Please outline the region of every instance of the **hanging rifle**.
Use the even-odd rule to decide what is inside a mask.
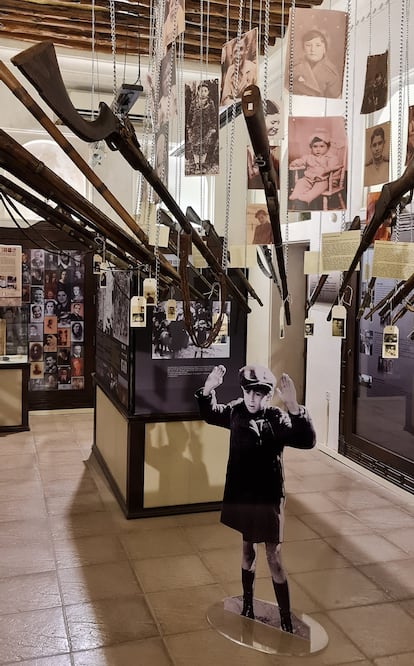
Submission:
[[[403,282],[401,286],[394,294],[386,303],[379,313],[380,318],[384,318],[398,306],[409,297],[414,288],[414,272],[407,280]]]
[[[242,108],[256,160],[262,179],[272,231],[282,292],[282,299],[287,325],[291,323],[288,289],[279,212],[279,205],[277,189],[277,176],[270,155],[270,151],[260,90],[257,85],[248,85],[242,93]]]
[[[405,281],[400,281],[397,285],[390,290],[374,307],[372,307],[364,317],[364,319],[372,319],[373,314],[375,314],[378,310],[382,309],[387,302],[391,299],[393,293],[399,290],[403,285]]]
[[[219,260],[218,254],[222,255],[223,243],[223,239],[218,235],[214,226],[209,220],[202,220],[197,214],[191,206],[188,206],[186,210],[186,215],[190,222],[201,226],[205,233],[207,239],[207,243],[213,253],[215,253],[218,260]],[[253,288],[240,268],[234,268],[234,273],[238,278],[251,296],[258,302],[261,307],[263,303]]]
[[[366,292],[362,300],[356,316],[356,320],[359,321],[363,315],[366,309],[372,305],[372,300],[373,292],[375,285],[376,281],[376,277],[371,277],[368,284]]]
[[[391,321],[392,326],[393,325],[402,317],[408,312],[406,311],[413,312],[414,312],[414,296],[410,298],[412,299],[405,299],[405,302],[403,306],[394,316]]]
[[[282,291],[278,277],[272,259],[272,255],[271,250],[268,245],[261,245],[257,246],[256,253],[257,260],[259,268],[261,269],[264,275],[273,281],[277,288],[280,296],[282,299]]]
[[[315,287],[307,302],[305,307],[306,317],[310,309],[316,302],[330,274],[322,274],[319,279],[318,283]],[[360,216],[355,216],[352,222],[347,230],[356,230],[360,229]]]
[[[142,152],[132,124],[126,116],[117,116],[104,102],[99,103],[99,116],[93,121],[84,120],[72,104],[61,75],[53,43],[48,40],[35,45],[16,55],[11,60],[32,84],[46,103],[77,136],[88,142],[104,140],[110,149],[114,151],[118,150],[134,170],[140,171],[178,222],[185,233],[192,235],[192,241],[215,273],[222,278],[224,283],[246,312],[250,312],[246,299],[224,271],[219,263],[190,224],[185,215]]]
[[[341,299],[363,254],[374,241],[375,235],[381,225],[392,213],[400,204],[404,206],[411,201],[414,185],[414,158],[412,158],[408,164],[403,174],[396,180],[383,185],[380,196],[376,202],[373,216],[365,228],[362,235],[360,244],[351,263],[349,268],[345,274],[340,288],[337,297],[326,319],[330,321],[332,314],[332,309]],[[408,198],[404,198],[404,194],[409,191],[410,193]]]

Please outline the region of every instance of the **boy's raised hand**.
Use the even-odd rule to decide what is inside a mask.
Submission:
[[[284,403],[288,411],[292,414],[299,414],[299,406],[297,400],[296,393],[296,389],[293,380],[285,372],[281,376],[276,392],[281,401]]]
[[[222,365],[218,365],[220,366],[215,366],[208,376],[205,382],[203,390],[203,395],[208,395],[223,382],[223,378],[226,372],[226,368]]]

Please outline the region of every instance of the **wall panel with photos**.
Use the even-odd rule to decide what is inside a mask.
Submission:
[[[22,306],[6,308],[5,319],[10,320],[7,326],[8,352],[27,354],[30,369],[29,390],[29,409],[92,406],[92,389],[91,374],[94,368],[93,340],[91,322],[95,317],[95,307],[93,301],[94,280],[91,274],[91,258],[84,248],[48,224],[41,222],[32,227],[29,234],[9,229],[0,230],[1,243],[22,244]],[[70,402],[64,394],[69,391],[71,395]]]

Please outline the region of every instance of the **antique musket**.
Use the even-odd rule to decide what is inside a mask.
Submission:
[[[310,309],[316,302],[329,276],[329,273],[320,275],[318,283],[315,287],[312,293],[306,303],[305,308],[306,316]],[[359,216],[355,216],[352,222],[349,227],[349,231],[360,229],[360,225],[361,221]]]
[[[332,306],[327,318],[330,322],[333,307],[340,301],[344,293],[363,254],[373,242],[376,233],[380,226],[392,213],[397,208],[400,203],[406,204],[411,199],[414,186],[414,156],[408,164],[403,174],[396,180],[383,185],[380,196],[376,202],[373,216],[364,229],[359,246],[351,263],[349,268],[344,275],[343,280],[336,299]],[[403,199],[405,192],[410,192],[410,196],[408,200]]]
[[[398,290],[404,285],[404,281],[402,280],[387,293],[378,303],[369,310],[367,314],[365,314],[364,319],[372,319],[373,314],[382,309],[391,298],[393,293],[397,293]]]
[[[109,238],[126,252],[133,254],[135,249],[139,248],[139,260],[150,265],[155,265],[155,256],[144,246],[138,245],[137,241],[124,231],[102,212],[30,153],[4,131],[0,129],[0,166],[47,199],[53,200],[62,208],[69,211],[83,221],[86,225],[91,224],[98,229],[101,234]],[[181,279],[178,273],[169,262],[166,262],[165,272],[177,285],[181,285]]]
[[[408,279],[404,281],[399,289],[394,291],[394,295],[391,296],[379,312],[380,319],[383,319],[398,306],[407,300],[414,288],[414,272]]]
[[[127,117],[117,115],[104,103],[100,101],[98,117],[92,121],[85,120],[74,107],[65,87],[59,67],[54,46],[51,41],[45,41],[35,45],[16,55],[11,60],[32,84],[46,103],[77,136],[88,142],[104,140],[110,149],[114,151],[118,150],[134,170],[140,171],[178,222],[185,233],[192,235],[192,241],[215,273],[222,278],[228,289],[246,311],[251,311],[243,295],[233,282],[193,228],[183,212],[142,152],[132,124]]]
[[[291,321],[288,288],[279,211],[279,203],[277,189],[277,176],[270,155],[270,150],[266,127],[262,101],[259,87],[255,85],[248,85],[242,93],[242,107],[256,162],[260,172],[263,184],[271,226],[282,293],[282,301],[284,308],[286,322],[289,326]]]

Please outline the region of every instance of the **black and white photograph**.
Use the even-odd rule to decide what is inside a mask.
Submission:
[[[83,342],[84,338],[84,326],[82,322],[75,321],[77,322],[71,322],[71,341],[73,344],[77,342]]]
[[[289,180],[288,211],[305,211],[346,210],[348,170],[347,159],[347,139],[343,117],[335,116],[327,117],[300,117],[290,116],[288,122],[288,158]]]
[[[162,302],[153,308],[152,323],[152,359],[217,358],[227,358],[230,354],[230,338],[228,334],[225,340],[221,337],[219,341],[215,342],[208,348],[203,348],[196,346],[190,337],[185,324],[182,300],[176,302],[176,320],[167,319],[167,302]],[[211,301],[206,304],[194,301],[190,303],[191,320],[197,339],[200,343],[204,342],[212,328],[213,315],[220,313],[220,303],[216,301]],[[225,314],[229,321],[230,315],[230,302],[225,302]]]
[[[414,156],[414,106],[409,106],[408,111],[408,116],[407,139],[406,156],[405,165],[407,165]]]
[[[155,169],[162,183],[168,188],[168,170],[169,166],[168,153],[168,138],[169,134],[168,127],[168,123],[164,123],[158,130],[155,136]],[[159,200],[158,195],[154,195],[154,199]]]
[[[368,329],[360,331],[360,353],[365,355],[372,356],[373,350],[373,330]]]
[[[169,48],[160,63],[159,82],[159,98],[158,103],[157,126],[159,127],[170,121],[177,113],[177,101],[176,78],[176,68],[173,49]],[[154,90],[151,94],[155,94]]]
[[[221,63],[221,85],[220,106],[228,106],[241,97],[244,90],[249,84],[258,84],[257,49],[258,30],[255,28],[243,34],[242,33],[240,41],[235,38],[225,44],[222,50]]]
[[[165,0],[165,8],[163,28],[163,44],[165,48],[173,42],[185,29],[185,0]]]
[[[216,174],[219,172],[219,135],[218,98],[219,94],[218,79],[200,81],[193,81],[185,85],[185,175]]]
[[[365,151],[364,186],[368,187],[389,182],[389,168],[390,142],[391,122],[385,122],[371,127],[365,130]]]
[[[295,19],[293,35],[293,46],[291,47],[292,24],[290,20],[287,53],[293,52],[293,63],[286,57],[285,82],[286,89],[296,95],[331,98],[338,98],[342,97],[343,75],[344,71],[347,22],[347,12],[317,9],[318,10],[296,7],[295,12]],[[290,91],[290,73],[292,77],[292,88]]]
[[[388,51],[382,54],[368,56],[367,61],[365,82],[363,98],[361,109],[361,114],[370,114],[383,108],[387,105],[388,99]]]

